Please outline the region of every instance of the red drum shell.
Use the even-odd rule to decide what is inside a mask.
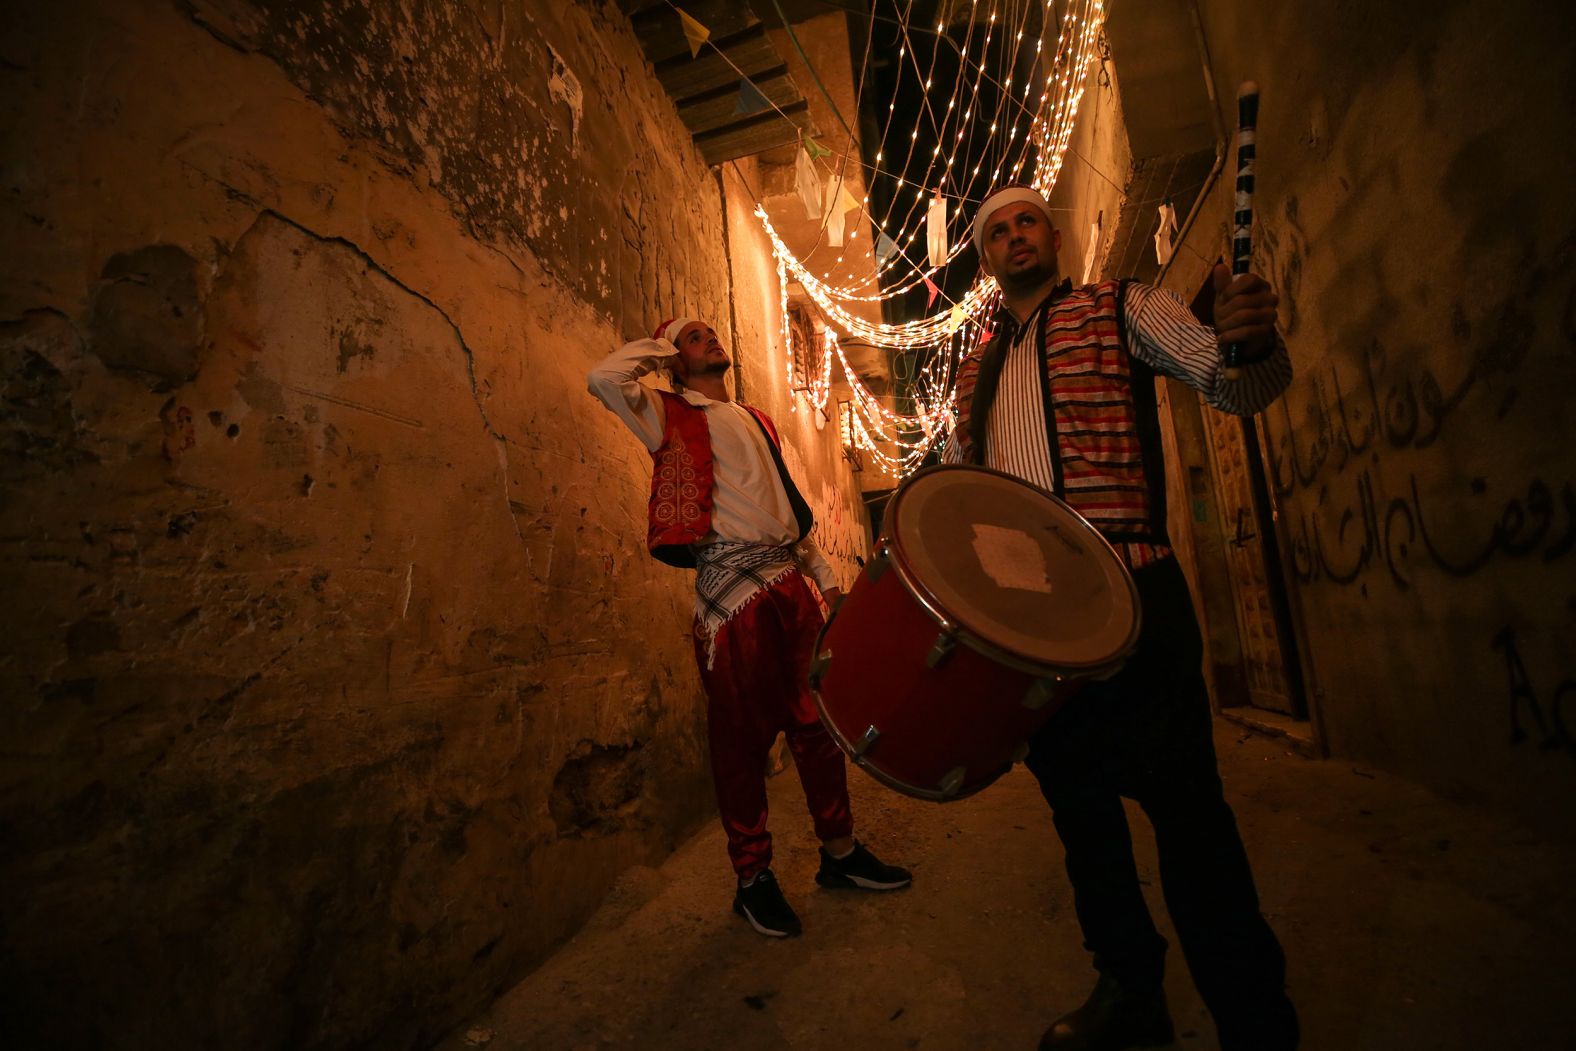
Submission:
[[[956,568],[940,588],[915,578],[915,562],[938,574],[937,559],[905,557],[904,550],[883,537],[880,550],[835,610],[818,638],[810,678],[824,725],[854,762],[891,788],[932,802],[963,798],[990,785],[1022,757],[1026,740],[1080,689],[1086,679],[1114,674],[1137,641],[1137,596],[1124,565],[1087,522],[1049,494],[983,468],[946,467],[917,475],[895,495],[889,508],[889,529],[898,532],[899,504],[908,486],[941,472],[976,472],[947,479],[930,478],[924,485],[978,482],[987,474],[1021,487],[1026,493],[1004,489],[1014,506],[994,513],[997,520],[1017,523],[1040,516],[1052,531],[1086,530],[1093,541],[1081,556],[1102,560],[1098,571],[1115,584],[1100,613],[1099,640],[1119,639],[1077,653],[1079,659],[1055,663],[1009,651],[969,630],[969,620],[990,622],[980,610],[938,609],[936,591],[955,597],[974,588],[993,589],[992,582],[960,580]],[[1079,600],[1087,602],[1090,587],[1106,588],[1084,572]],[[911,549],[918,538],[910,527],[906,541]],[[1044,548],[1053,553],[1065,538]]]

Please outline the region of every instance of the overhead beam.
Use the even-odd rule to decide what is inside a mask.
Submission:
[[[717,165],[729,160],[796,142],[801,132],[810,129],[810,118],[807,101],[801,100],[784,107],[784,115],[772,110],[749,119],[693,136],[708,164]]]

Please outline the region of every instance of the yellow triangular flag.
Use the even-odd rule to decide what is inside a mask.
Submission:
[[[841,207],[844,212],[850,211],[860,207],[860,201],[852,195],[850,191],[845,186],[842,191],[841,200]]]
[[[945,328],[946,333],[949,337],[961,328],[966,318],[963,306],[959,303],[952,306]]]
[[[680,17],[684,34],[690,46],[692,58],[697,57],[700,48],[709,38],[710,30],[681,9],[676,9]]]

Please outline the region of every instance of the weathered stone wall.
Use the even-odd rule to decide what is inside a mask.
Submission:
[[[1563,176],[1576,162],[1567,109],[1576,79],[1576,45],[1568,32],[1550,32],[1544,7],[1478,2],[1274,6],[1210,0],[1202,5],[1221,96],[1230,100],[1241,78],[1261,84],[1256,260],[1282,295],[1282,322],[1298,376],[1287,396],[1263,418],[1296,617],[1306,643],[1315,712],[1331,753],[1369,760],[1463,795],[1491,799],[1568,830],[1576,786],[1576,647],[1576,474],[1568,396],[1576,377],[1576,205]],[[1198,252],[1211,258],[1223,243],[1229,179],[1223,180],[1193,235]]]
[[[584,389],[585,370],[607,350],[681,308],[712,316],[731,340],[724,201],[615,7],[514,2],[73,1],[8,10],[0,51],[3,164],[0,348],[5,370],[0,536],[4,581],[0,827],[7,1031],[28,1046],[419,1046],[572,932],[624,867],[660,856],[710,810],[702,709],[688,644],[690,578],[644,555],[645,451]]]

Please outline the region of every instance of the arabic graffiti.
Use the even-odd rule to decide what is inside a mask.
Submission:
[[[862,519],[847,509],[848,497],[828,480],[822,479],[815,512],[817,520],[812,536],[823,555],[836,569],[841,580],[852,581],[857,575],[860,561],[868,552],[867,530]]]
[[[1450,428],[1491,426],[1506,421],[1521,394],[1513,380],[1539,337],[1536,308],[1576,264],[1576,235],[1566,237],[1546,260],[1528,259],[1519,287],[1474,325],[1459,301],[1451,313],[1452,340],[1466,352],[1454,358],[1456,374],[1446,379],[1433,366],[1398,368],[1383,341],[1372,338],[1358,356],[1356,380],[1333,361],[1306,380],[1303,419],[1295,421],[1287,398],[1263,417],[1269,482],[1286,509],[1293,568],[1300,581],[1360,586],[1366,595],[1365,570],[1381,567],[1396,589],[1408,590],[1413,569],[1427,564],[1453,577],[1470,577],[1501,556],[1555,562],[1576,550],[1576,491],[1571,482],[1536,477],[1514,485],[1514,496],[1485,497],[1491,487],[1485,478],[1428,483],[1445,472],[1407,473],[1394,494],[1386,494],[1386,481],[1395,479],[1394,454],[1430,449]],[[1348,478],[1348,501],[1331,500],[1332,488]],[[1423,357],[1428,348],[1413,345],[1402,355],[1409,364]],[[1561,336],[1574,336],[1568,316]],[[1475,391],[1477,404],[1464,408]]]
[[[1504,653],[1507,673],[1510,729],[1509,744],[1518,745],[1529,738],[1519,719],[1523,708],[1529,711],[1537,727],[1539,749],[1547,751],[1560,749],[1576,757],[1576,739],[1572,738],[1563,718],[1563,707],[1567,698],[1576,697],[1576,678],[1565,678],[1555,689],[1549,701],[1547,716],[1519,653],[1513,628],[1507,626],[1493,637],[1491,647]]]
[[[1303,513],[1293,530],[1290,544],[1293,569],[1301,583],[1325,581],[1339,585],[1355,584],[1366,569],[1382,564],[1394,586],[1403,591],[1410,589],[1409,561],[1414,551],[1434,567],[1453,577],[1471,577],[1499,554],[1514,558],[1536,557],[1546,564],[1564,558],[1576,548],[1576,485],[1567,480],[1557,489],[1541,479],[1533,479],[1524,494],[1504,501],[1493,524],[1468,543],[1448,549],[1435,521],[1432,527],[1416,474],[1409,477],[1405,493],[1385,500],[1376,493],[1375,474],[1367,468],[1357,475],[1355,503],[1341,511],[1330,537],[1316,514]],[[1453,500],[1451,517],[1459,522],[1466,499]],[[1487,489],[1482,478],[1469,482],[1471,493],[1481,496]]]
[[[1396,449],[1430,447],[1440,436],[1447,420],[1460,408],[1470,392],[1489,379],[1509,380],[1520,368],[1539,339],[1538,318],[1548,298],[1576,267],[1576,235],[1567,235],[1543,261],[1528,255],[1517,272],[1522,276],[1511,293],[1473,322],[1459,299],[1450,312],[1451,343],[1465,350],[1462,374],[1448,385],[1428,366],[1407,375],[1393,378],[1389,350],[1378,338],[1370,340],[1359,357],[1360,379],[1356,385],[1343,384],[1336,365],[1311,379],[1313,394],[1307,422],[1294,426],[1286,398],[1280,400],[1279,420],[1272,416],[1265,422],[1281,433],[1270,442],[1272,480],[1279,494],[1288,494],[1297,486],[1312,487],[1326,467],[1338,472],[1349,460],[1381,445]],[[1576,288],[1567,290],[1558,336],[1576,344]],[[1497,422],[1505,419],[1520,395],[1517,387],[1506,385],[1489,411]],[[1429,348],[1418,345],[1407,358],[1421,357]],[[1312,438],[1299,444],[1299,432]]]

